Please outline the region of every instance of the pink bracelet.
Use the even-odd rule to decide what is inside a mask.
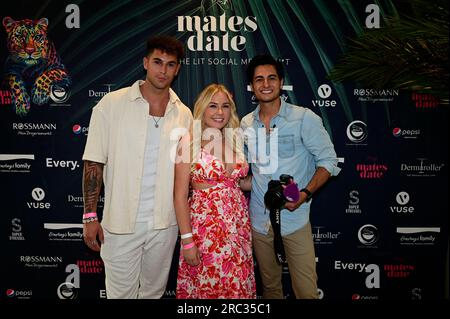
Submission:
[[[182,245],[183,250],[186,250],[194,247],[195,246],[195,242],[191,242],[191,243],[184,245]]]
[[[91,212],[83,214],[83,219],[85,219],[93,217],[97,217],[97,213],[95,212]]]

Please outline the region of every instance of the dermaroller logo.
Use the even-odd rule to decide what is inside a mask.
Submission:
[[[434,177],[440,175],[442,170],[446,163],[441,162],[437,162],[430,160],[426,158],[417,158],[416,161],[412,162],[405,163],[401,163],[400,170],[401,168],[401,173],[409,177]]]

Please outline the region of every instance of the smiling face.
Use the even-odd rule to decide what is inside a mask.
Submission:
[[[215,128],[220,130],[226,126],[230,118],[231,112],[231,105],[230,101],[225,93],[221,91],[217,91],[212,97],[211,100],[208,104],[203,114],[203,121],[205,128]]]
[[[255,96],[259,102],[266,103],[274,101],[279,98],[283,81],[279,76],[274,65],[258,65],[255,69],[251,85]]]

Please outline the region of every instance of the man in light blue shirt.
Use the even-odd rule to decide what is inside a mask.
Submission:
[[[269,216],[269,210],[265,207],[264,198],[269,180],[278,180],[281,174],[292,175],[300,190],[298,202],[287,202],[281,212],[281,234],[288,265],[296,298],[317,299],[317,279],[314,246],[309,218],[311,199],[313,195],[330,177],[338,174],[340,170],[337,166],[338,161],[333,145],[320,117],[308,109],[287,103],[279,97],[283,83],[283,69],[281,63],[268,55],[255,56],[248,65],[247,74],[249,83],[259,104],[255,110],[244,117],[241,122],[241,127],[244,131],[248,158],[253,174],[250,204],[250,213],[254,248],[263,284],[263,298],[283,298],[283,292],[281,283],[282,265],[277,262],[274,251],[274,233]]]

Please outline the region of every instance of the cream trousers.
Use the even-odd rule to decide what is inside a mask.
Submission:
[[[165,291],[171,266],[174,249],[177,240],[178,226],[172,226],[166,229],[160,230],[149,229],[148,223],[137,223],[134,234],[113,234],[104,229],[104,243],[101,247],[100,254],[103,260],[105,268],[105,276],[106,294],[108,299],[152,299],[161,298]]]

